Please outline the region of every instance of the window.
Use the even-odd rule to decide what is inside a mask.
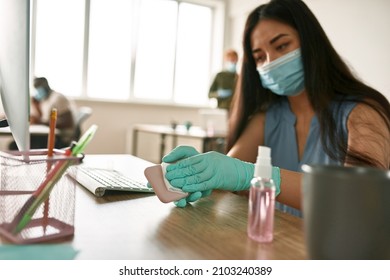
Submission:
[[[205,103],[208,99],[207,95],[209,87],[210,66],[211,32],[211,12],[208,8],[191,4],[184,3],[180,5],[178,27],[176,62],[176,76],[175,83],[174,100],[179,103],[185,103],[189,101],[194,102],[198,104]]]
[[[177,15],[178,3],[174,1],[147,0],[141,3],[138,38],[136,53],[134,88],[134,93],[135,97],[142,98],[164,100],[169,100],[172,98],[174,74]]]
[[[102,98],[106,98],[123,100],[127,99],[130,91],[131,59],[132,27],[132,23],[130,15],[132,11],[131,1],[125,0],[114,0],[106,1],[92,0],[90,4],[90,19],[89,28],[87,84],[86,90],[89,97]]]
[[[223,34],[214,37],[216,23],[215,16],[217,9],[220,14],[223,7],[220,1],[212,1],[194,0],[190,2],[174,0],[44,0],[36,0],[33,8],[35,12],[35,35],[33,39],[35,50],[32,54],[32,62],[34,75],[47,77],[52,87],[70,96],[125,101],[139,101],[202,105],[207,103],[212,65],[212,47],[218,40],[222,42]]]
[[[84,22],[85,8],[83,1],[75,0],[39,0],[36,12],[35,41],[35,55],[33,59],[35,68],[33,72],[35,76],[45,76],[52,87],[70,96],[80,96],[82,87],[83,67]]]

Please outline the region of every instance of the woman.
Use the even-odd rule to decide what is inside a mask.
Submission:
[[[178,206],[185,206],[186,202],[195,200],[216,188],[235,191],[248,189],[250,181],[253,176],[253,163],[256,158],[258,145],[271,146],[274,169],[273,178],[277,183],[278,201],[298,209],[301,208],[300,186],[301,178],[301,165],[306,164],[328,164],[373,166],[382,169],[390,169],[390,106],[388,101],[383,95],[356,79],[331,44],[316,18],[301,0],[274,0],[255,9],[249,16],[246,23],[243,42],[244,52],[242,69],[230,119],[230,128],[228,138],[228,157],[214,152],[201,154],[189,147],[179,147],[163,158],[164,162],[173,163],[167,169],[166,177],[172,185],[192,193],[187,200],[178,201]]]

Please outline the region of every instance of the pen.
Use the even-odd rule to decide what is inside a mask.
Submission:
[[[13,234],[19,233],[30,221],[36,210],[43,201],[49,197],[51,191],[58,180],[59,180],[70,164],[70,160],[61,160],[56,163],[53,168],[46,176],[45,180],[41,184],[38,188],[23,206],[11,224]],[[73,142],[71,147],[66,150],[65,155],[68,156],[76,156],[84,151],[84,149],[93,137],[97,129],[97,125],[92,125],[85,133],[80,139],[77,143]]]
[[[51,110],[49,126],[48,143],[48,157],[52,157],[53,155],[54,146],[55,142],[55,132],[57,117],[57,110],[58,109],[54,108]]]
[[[85,148],[92,139],[97,129],[97,125],[94,124],[84,133],[72,150],[72,155],[77,155],[83,152]]]
[[[53,152],[55,144],[55,132],[57,117],[57,110],[56,108],[52,108],[50,116],[49,128],[48,141],[48,148],[47,155],[49,159],[53,156]],[[44,232],[46,232],[46,228],[48,223],[49,203],[49,197],[45,200],[43,214],[44,212],[43,218],[43,222]],[[47,164],[47,171],[48,173],[51,168],[52,164],[50,160],[49,160]]]

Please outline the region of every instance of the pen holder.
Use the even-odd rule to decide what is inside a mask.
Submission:
[[[73,236],[74,232],[75,192],[75,183],[66,173],[68,167],[80,163],[82,156],[72,156],[66,155],[64,150],[54,150],[53,157],[48,157],[46,149],[40,150],[31,150],[28,152],[0,152],[0,235],[12,243],[22,244],[35,243]],[[29,204],[33,199],[38,206],[30,215],[30,220],[22,228],[15,232],[15,226]],[[48,197],[40,200],[35,197],[40,189],[47,190]],[[43,188],[52,185],[51,189]]]

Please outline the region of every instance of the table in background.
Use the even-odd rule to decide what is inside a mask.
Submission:
[[[50,128],[48,126],[40,124],[31,124],[29,127],[30,136],[48,136]],[[7,150],[9,149],[9,145],[13,140],[13,136],[10,127],[1,127],[0,130],[0,137],[5,137],[9,138],[9,143],[6,143],[4,139],[2,144],[4,147],[2,145],[1,149]],[[59,133],[59,129],[55,129],[55,134]]]
[[[175,128],[169,125],[161,125],[139,124],[135,124],[133,127],[133,141],[132,154],[137,155],[138,140],[138,136],[139,132],[151,133],[160,135],[160,159],[165,155],[166,140],[166,136],[172,136],[172,147],[177,147],[177,138],[187,138],[198,139],[202,141],[202,151],[205,152],[213,150],[224,152],[224,148],[223,148],[225,141],[226,133],[214,132],[209,132],[201,128],[202,127],[193,126],[188,129],[183,125],[179,125]]]
[[[50,130],[49,126],[36,124],[33,124],[29,126],[30,135],[48,135]],[[7,135],[12,136],[12,133],[10,127],[3,127],[1,128],[0,129],[0,135]],[[59,132],[57,128],[56,130],[56,134]]]

